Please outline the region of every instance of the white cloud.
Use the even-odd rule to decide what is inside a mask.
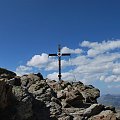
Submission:
[[[88,58],[88,57],[84,55],[80,55],[74,58],[70,59],[71,64],[74,65],[78,66],[83,65],[90,64],[88,63],[92,60]]]
[[[32,71],[32,67],[30,67],[21,65],[17,67],[16,70],[16,74],[20,76],[26,74],[30,73]]]
[[[66,73],[62,73],[63,75],[62,79],[67,79],[67,80],[71,78],[72,79],[74,79],[74,75],[76,79],[81,81],[85,83],[90,83],[91,81],[100,80],[101,80],[107,83],[112,82],[120,82],[120,74],[119,70],[120,66],[120,53],[116,52],[116,49],[117,48],[119,47],[119,42],[117,41],[109,41],[100,43],[96,42],[91,42],[85,41],[80,45],[82,46],[89,47],[87,48],[86,49],[87,54],[88,52],[91,48],[100,49],[101,49],[100,53],[99,51],[97,55],[91,58],[91,56],[85,54],[83,55],[80,54],[75,57],[71,59],[72,66],[74,66],[74,69],[67,72]],[[107,48],[105,45],[106,45],[110,46]],[[103,51],[102,50],[105,46],[106,47]],[[115,50],[115,51],[108,51],[110,50]],[[49,75],[52,76],[52,75],[53,74]],[[113,42],[113,46],[112,44]],[[66,62],[67,64],[67,61]]]
[[[117,76],[115,75],[111,75],[107,77],[104,78],[106,79],[102,79],[106,82],[112,82],[116,80],[117,80]]]
[[[27,66],[35,67],[39,68],[43,68],[43,69],[48,71],[53,70],[57,70],[58,68],[58,61],[57,57],[49,57],[48,59],[48,54],[44,53],[40,54],[42,55],[35,55],[31,58],[32,59],[27,62]],[[63,47],[61,50],[62,53],[73,53],[78,54],[82,52],[82,50],[78,48],[76,49],[71,49],[67,47]],[[70,65],[70,62],[69,62],[65,60],[61,60],[61,64],[63,68]]]
[[[102,41],[101,43],[95,42],[83,41],[80,45],[80,46],[85,47],[91,48],[99,50],[107,51],[112,50],[118,48],[120,48],[120,40],[114,40],[112,41]]]
[[[48,74],[47,77],[48,78],[52,80],[57,80],[58,78],[58,73],[56,72],[51,73],[53,74]]]
[[[118,65],[117,68],[113,68],[113,73],[117,75],[120,75],[120,64],[118,69]]]
[[[58,62],[55,58],[55,60],[51,59],[51,62],[48,62],[46,67],[45,68],[46,71],[54,70],[58,70]]]
[[[29,66],[41,68],[45,66],[44,65],[48,62],[48,54],[44,53],[40,54],[42,55],[34,55],[31,60],[28,61],[27,64]]]
[[[58,59],[53,59],[51,58],[46,67],[45,70],[49,71],[52,70],[58,70]],[[61,64],[62,68],[63,69],[68,66],[70,66],[70,62],[65,60],[61,60]]]
[[[120,82],[120,75],[108,75],[110,76],[106,76],[103,80],[106,82]]]
[[[67,80],[79,80],[86,84],[91,83],[91,81],[101,80],[102,81],[108,83],[106,84],[114,82],[119,83],[120,81],[120,54],[118,51],[120,48],[120,40],[116,40],[118,41],[104,41],[100,43],[96,42],[83,41],[80,45],[81,47],[81,49],[77,48],[78,49],[71,49],[67,47],[63,47],[62,50],[62,52],[67,53],[76,53],[77,55],[78,56],[73,56],[70,61],[68,59],[62,58],[62,62],[61,60],[62,66],[62,79]],[[57,57],[49,57],[48,59],[48,54],[44,53],[40,54],[42,55],[36,55],[31,58],[32,59],[27,62],[27,66],[39,68],[45,72],[45,71],[50,72],[48,71],[54,70],[53,73],[49,74],[49,72],[47,77],[50,79],[58,79],[58,70],[58,61]],[[68,67],[69,69],[66,68]],[[116,50],[117,48],[117,52]]]
[[[113,50],[117,48],[120,48],[120,40],[115,40],[117,41],[104,41],[101,43],[95,42],[83,41],[80,45],[80,46],[90,48],[87,53],[88,53],[88,56],[94,57],[94,56],[107,52],[111,50]]]
[[[27,66],[39,68],[42,68],[47,71],[54,70],[58,70],[58,58],[56,57],[50,57],[52,56],[48,57],[48,54],[44,53],[40,54],[42,55],[35,55],[31,58],[32,59],[27,62]],[[63,68],[70,65],[70,62],[69,62],[65,60],[61,60],[61,65]]]
[[[61,50],[62,53],[71,53],[78,54],[82,53],[82,49],[76,48],[78,49],[71,49],[67,47],[63,47]]]
[[[62,78],[63,80],[72,81],[74,80],[74,76],[70,73],[72,72],[64,72],[66,73],[62,73]],[[55,72],[51,74],[46,75],[48,76],[46,77],[52,80],[58,80],[58,74],[59,73]]]

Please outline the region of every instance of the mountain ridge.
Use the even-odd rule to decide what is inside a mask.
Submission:
[[[11,72],[7,72],[7,70],[6,69],[5,73],[0,74],[0,119],[3,120],[120,120],[120,113],[116,112],[115,108],[110,106],[106,106],[102,104],[98,104],[97,99],[100,95],[100,90],[90,85],[85,85],[81,82],[80,81],[76,82],[72,82],[64,81],[63,80],[59,81],[54,80],[44,79],[41,73],[35,74],[29,74],[21,76],[13,76],[9,79],[9,74],[11,77]]]
[[[110,107],[110,105],[115,107],[115,108],[120,110],[120,94],[104,94],[106,95],[102,95],[98,100],[98,102],[104,104],[105,105],[109,105]]]

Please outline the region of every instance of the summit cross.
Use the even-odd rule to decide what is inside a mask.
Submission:
[[[61,56],[70,56],[72,54],[68,53],[61,53],[61,47],[62,46],[58,45],[58,53],[56,54],[49,54],[49,56],[58,56],[58,62],[59,68],[59,72],[58,77],[60,82],[62,76],[61,73]]]

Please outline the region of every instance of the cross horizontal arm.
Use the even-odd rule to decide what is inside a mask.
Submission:
[[[49,56],[59,56],[56,54],[49,54]]]
[[[64,54],[61,55],[63,56],[70,56],[72,54],[68,53],[64,53]]]

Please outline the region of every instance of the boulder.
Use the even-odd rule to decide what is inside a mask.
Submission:
[[[91,120],[117,120],[117,119],[114,113],[110,110],[105,110],[107,111],[103,111],[99,114],[88,119]]]
[[[32,84],[36,84],[37,81],[38,83],[41,79],[41,77],[39,75],[35,74],[27,74],[29,75],[24,75],[20,78],[21,80],[21,86],[27,88],[29,88]]]
[[[72,82],[72,86],[76,86],[75,87],[79,86],[83,86],[84,84],[80,81],[76,81],[78,82]]]
[[[74,116],[73,120],[84,120],[83,117],[79,117],[81,116],[77,117],[79,116],[75,117]]]
[[[58,109],[60,105],[54,102],[51,102],[51,98],[56,95],[55,94],[53,90],[52,90],[46,82],[45,80],[40,80],[38,76],[36,75],[30,75],[32,74],[25,76],[20,77],[22,78],[22,85],[20,86],[13,86],[13,93],[15,97],[14,102],[15,103],[14,108],[16,109],[16,113],[15,116],[16,120],[45,120],[50,119],[50,114],[54,114],[51,111],[55,110],[54,113],[59,114],[57,113],[61,111]],[[23,85],[23,81],[27,81],[28,79],[28,83]],[[27,87],[24,86],[28,85],[27,86]],[[51,106],[49,105],[52,104]]]
[[[45,119],[55,119],[56,117],[56,116],[60,115],[62,111],[61,108],[62,107],[61,102],[57,99],[57,95],[51,87],[47,84],[46,80],[39,80],[38,82],[38,79],[35,83],[33,82],[34,83],[30,85],[28,89],[28,92],[32,94],[34,97],[37,102],[36,101],[35,103],[34,101],[35,106],[37,105],[35,104],[38,102],[41,103],[38,107],[40,108],[38,108],[37,109],[39,109],[40,112],[41,110],[43,115],[44,113],[44,116],[45,114],[44,118],[41,118],[39,114],[40,113],[34,113],[38,115],[35,115],[39,117],[38,118],[44,119],[47,116],[47,118]],[[35,108],[34,106],[34,111],[36,111],[36,109],[36,107]],[[47,111],[47,114],[46,116],[45,113],[45,111]]]
[[[21,82],[20,77],[16,76],[15,77],[10,79],[6,79],[6,83],[13,86],[15,85],[16,86],[21,86]]]
[[[39,80],[43,80],[44,79],[41,73],[37,73],[36,75],[41,79]]]
[[[0,68],[0,78],[6,78],[10,79],[15,77],[16,75],[17,74],[13,72],[3,68]]]
[[[62,90],[64,90],[68,85],[72,85],[70,84],[72,83],[65,81],[62,80],[57,82],[58,81],[52,80],[52,81],[47,79],[47,82],[49,86],[53,89],[54,89],[55,92]]]
[[[65,97],[65,93],[64,95],[63,91],[67,91],[70,92],[74,90],[75,90],[79,91],[82,95],[84,99],[84,101],[82,102],[89,103],[97,103],[97,99],[100,95],[100,93],[99,89],[95,88],[91,85],[85,85],[81,82],[80,81],[78,82],[71,82],[73,83],[63,81],[57,82],[54,80],[50,82],[50,80],[47,80],[49,85],[57,92],[58,98],[61,97]]]
[[[84,99],[81,93],[77,90],[72,90],[74,91],[66,92],[66,97],[65,101],[72,106],[77,107],[81,104],[83,99]]]
[[[33,100],[32,96],[28,93],[29,92],[23,89],[24,88],[14,86],[13,89],[13,93],[15,97],[14,100],[14,106],[16,110],[15,119],[18,120],[26,120],[31,119],[33,115],[32,104]]]
[[[57,92],[57,98],[61,100],[62,102],[63,100],[65,104],[66,103],[70,105],[70,106],[77,107],[81,104],[84,98],[83,97],[81,93],[77,90],[73,90],[69,91],[69,89],[65,90],[62,90]],[[64,107],[67,105],[63,104],[66,105]]]
[[[66,98],[66,94],[65,91],[61,90],[59,91],[57,91],[57,98],[61,100],[61,99],[65,99]]]
[[[97,99],[100,95],[100,91],[98,89],[94,88],[91,89],[90,87],[90,89],[88,88],[83,91],[80,90],[81,93],[84,98],[85,101],[83,102],[90,103],[97,103]]]
[[[58,119],[59,120],[73,120],[73,117],[69,115],[65,114],[61,115]]]
[[[51,101],[49,106],[50,108],[50,113],[53,118],[53,114],[55,118],[56,116],[61,114],[62,112],[61,105],[57,103],[52,101],[52,103]]]
[[[94,115],[98,114],[103,110],[104,106],[100,104],[92,104],[91,106],[84,111],[83,116],[88,118]]]
[[[52,97],[56,97],[56,93],[54,92],[52,88],[50,88],[48,84],[47,84],[45,80],[40,80],[42,81],[37,81],[36,84],[32,84],[28,89],[28,92],[32,94],[35,98],[36,99],[42,101],[44,101],[46,104],[46,102],[50,102]]]
[[[116,112],[115,107],[111,106],[105,106],[104,109],[106,110],[110,110],[114,112],[115,114]]]
[[[119,111],[115,114],[117,119],[118,120],[120,120],[120,111]]]

